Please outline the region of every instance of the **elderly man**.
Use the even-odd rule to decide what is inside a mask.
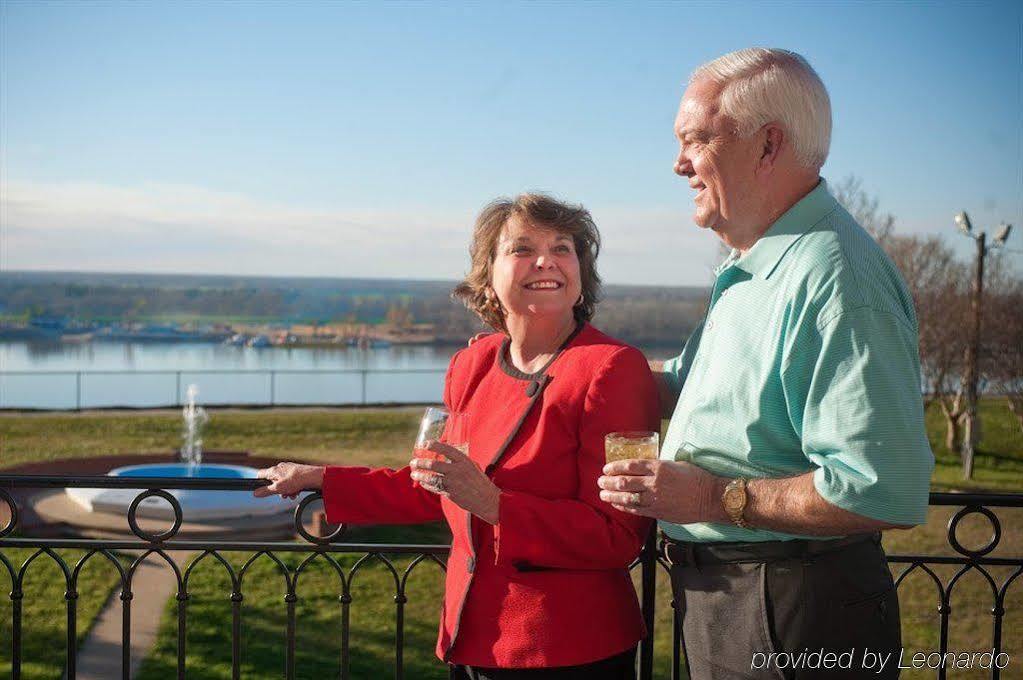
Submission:
[[[601,497],[622,510],[661,519],[676,600],[684,612],[684,637],[692,678],[896,677],[900,632],[898,601],[880,542],[880,530],[924,523],[933,458],[924,430],[915,314],[911,297],[892,262],[835,199],[818,173],[829,151],[831,120],[829,96],[819,77],[800,55],[777,49],[747,49],[718,58],[696,70],[681,101],[675,131],[681,146],[674,170],[695,190],[695,223],[714,232],[732,251],[717,269],[707,314],[677,357],[663,364],[664,402],[674,407],[659,461],[619,461],[605,466]]]

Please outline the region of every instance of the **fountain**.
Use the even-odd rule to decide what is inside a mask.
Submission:
[[[201,428],[209,419],[205,409],[196,406],[196,398],[198,391],[196,384],[190,384],[186,391],[186,403],[183,409],[183,420],[184,424],[183,439],[183,446],[181,450],[181,459],[188,464],[188,477],[194,477],[198,466],[202,463],[202,441],[199,437]]]
[[[166,492],[175,498],[180,506],[185,524],[181,533],[208,533],[217,529],[245,533],[251,529],[259,533],[279,533],[293,528],[292,513],[305,495],[290,500],[279,497],[257,498],[247,491],[192,489],[177,489]],[[110,470],[106,475],[128,477],[247,479],[256,477],[257,468],[242,465],[203,463],[202,428],[210,420],[205,410],[196,404],[198,387],[189,384],[183,411],[183,442],[179,454],[179,462],[121,466]],[[109,531],[122,524],[133,502],[145,489],[103,489],[69,488],[61,495],[71,501],[63,512],[55,500],[41,506],[53,518],[78,527],[95,527],[99,525]],[[174,509],[168,501],[156,496],[149,496],[139,502],[134,517],[152,520],[175,520]]]

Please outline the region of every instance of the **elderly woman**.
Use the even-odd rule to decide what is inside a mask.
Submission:
[[[589,325],[601,285],[595,266],[600,237],[588,211],[536,193],[492,202],[478,217],[471,246],[472,270],[454,293],[496,331],[453,356],[445,379],[444,402],[453,420],[464,423],[468,454],[439,442],[430,446],[436,458],[417,457],[401,470],[282,463],[259,474],[273,482],[256,494],[291,494],[321,487],[328,521],[349,524],[412,523],[446,519],[453,534],[436,654],[450,665],[452,678],[622,679],[634,677],[635,649],[645,630],[627,566],[636,558],[650,526],[644,518],[618,511],[600,499],[597,481],[604,463],[604,436],[613,431],[658,429],[659,409],[655,384],[643,354]]]

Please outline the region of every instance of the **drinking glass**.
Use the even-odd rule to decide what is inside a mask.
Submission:
[[[414,456],[432,459],[443,459],[441,455],[427,449],[430,443],[434,441],[440,441],[460,450],[468,455],[468,420],[465,414],[450,414],[446,409],[437,407],[428,407],[424,412],[414,447]]]
[[[658,459],[659,433],[651,431],[629,431],[627,432],[614,432],[605,436],[605,448],[606,462],[631,459]]]

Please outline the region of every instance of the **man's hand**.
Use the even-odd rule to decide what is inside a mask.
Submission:
[[[611,462],[604,466],[603,475],[596,481],[601,489],[600,498],[619,510],[680,524],[700,522],[729,522],[720,500],[727,481],[689,463],[658,460],[632,459]]]
[[[492,525],[497,523],[500,490],[477,466],[472,460],[458,449],[440,442],[432,442],[426,449],[443,456],[445,460],[440,460],[417,457],[410,460],[411,477],[428,490],[448,497],[456,504]]]

